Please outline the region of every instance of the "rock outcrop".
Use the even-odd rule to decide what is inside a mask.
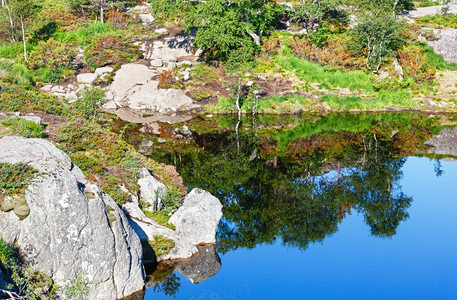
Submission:
[[[174,89],[158,89],[159,82],[152,79],[158,75],[157,71],[149,69],[148,67],[140,64],[125,64],[116,73],[113,81],[106,96],[109,101],[108,105],[111,107],[128,108],[135,110],[165,113],[173,113],[181,109],[185,109],[192,106],[192,99],[185,95],[182,90]]]
[[[416,8],[408,12],[407,15],[410,18],[414,19],[429,15],[434,15],[441,14],[441,12],[443,7],[444,6],[440,5],[439,6],[435,6],[423,7]],[[450,5],[448,14],[449,13],[453,14],[457,13],[457,5]]]
[[[175,225],[177,234],[185,237],[195,245],[210,243],[215,243],[215,234],[219,221],[222,216],[222,206],[219,200],[206,191],[199,189],[194,189],[184,198],[182,206],[173,214],[169,221],[169,222]]]
[[[444,128],[440,133],[424,143],[428,146],[427,153],[431,153],[436,154],[453,156],[457,157],[457,128],[452,129]]]
[[[219,221],[222,216],[222,206],[219,200],[206,191],[199,189],[193,189],[183,200],[183,204],[171,218],[169,223],[173,223],[177,230],[172,230],[156,223],[147,217],[141,210],[135,197],[132,197],[132,201],[123,205],[123,209],[129,219],[130,224],[138,234],[141,240],[154,240],[154,236],[163,236],[174,241],[176,245],[168,253],[157,257],[157,261],[188,258],[198,252],[196,245],[215,243],[215,239],[216,231]]]
[[[427,41],[427,44],[433,48],[437,54],[442,55],[444,59],[448,62],[457,62],[457,29],[433,29],[433,34],[439,39],[432,41]]]
[[[150,211],[156,211],[160,209],[162,205],[162,197],[166,194],[167,190],[166,186],[153,177],[149,171],[145,168],[141,168],[139,172],[139,177],[138,184],[140,188],[140,198],[144,204],[144,209]]]
[[[25,258],[33,267],[50,276],[57,285],[62,286],[81,275],[87,277],[90,290],[89,299],[116,299],[128,296],[142,289],[144,285],[144,271],[142,261],[142,249],[139,238],[128,224],[128,220],[113,200],[94,184],[83,185],[84,177],[81,171],[73,165],[69,157],[50,143],[41,139],[27,139],[20,137],[5,137],[0,140],[0,162],[13,163],[26,162],[39,171],[38,175],[32,180],[25,192],[25,198],[31,213],[22,221],[12,212],[0,212],[0,236],[8,243],[16,243]]]
[[[130,224],[142,241],[154,240],[156,236],[161,236],[174,241],[175,245],[169,252],[156,258],[157,261],[167,260],[172,259],[189,258],[198,251],[194,245],[184,237],[177,235],[175,231],[160,225],[153,221],[145,215],[139,207],[135,198],[133,198],[131,202],[126,203],[122,207],[128,218]]]

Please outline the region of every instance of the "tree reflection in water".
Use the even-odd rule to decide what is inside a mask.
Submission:
[[[373,236],[385,238],[393,236],[400,223],[409,217],[407,210],[412,203],[412,198],[404,195],[399,184],[406,157],[422,146],[436,128],[434,119],[426,116],[409,114],[405,115],[342,115],[325,117],[315,122],[303,122],[290,128],[281,124],[278,130],[262,130],[249,120],[235,130],[236,121],[232,122],[230,129],[218,130],[196,134],[192,145],[170,151],[157,149],[155,159],[175,165],[189,188],[199,187],[207,190],[220,199],[224,206],[223,210],[224,216],[219,225],[216,248],[220,254],[240,248],[253,248],[260,244],[271,244],[280,239],[284,245],[305,249],[312,243],[322,241],[328,236],[338,231],[338,226],[347,215],[354,211],[361,213]],[[162,281],[157,288],[164,291],[168,281]],[[171,290],[179,285],[171,278]]]
[[[265,244],[274,243],[279,236],[285,245],[306,249],[310,243],[321,241],[327,236],[337,231],[339,222],[354,210],[362,214],[373,235],[380,237],[389,237],[394,235],[400,222],[408,218],[407,210],[413,199],[403,194],[398,183],[402,175],[401,169],[405,161],[403,157],[422,144],[431,134],[430,120],[418,116],[410,117],[402,123],[367,118],[362,120],[352,116],[339,116],[335,119],[328,119],[324,129],[311,128],[309,124],[298,126],[288,132],[279,130],[274,133],[264,134],[247,125],[239,131],[229,130],[199,134],[195,142],[202,151],[194,152],[172,153],[169,158],[175,163],[187,186],[206,189],[218,197],[224,204],[224,217],[220,224],[218,232],[217,250],[222,253],[242,247],[252,248],[261,243]],[[347,127],[357,123],[358,129],[353,131],[346,128],[331,130],[335,126]],[[336,125],[331,122],[347,118],[344,125]],[[296,131],[306,129],[312,133],[302,136]],[[287,146],[282,142],[287,139]]]

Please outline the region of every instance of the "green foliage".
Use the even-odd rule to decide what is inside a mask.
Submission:
[[[175,187],[170,187],[172,188],[168,188],[166,192],[162,195],[161,196],[162,202],[164,206],[160,209],[168,214],[173,212],[180,206],[182,197],[182,193],[179,189]]]
[[[435,28],[457,28],[457,15],[455,14],[448,14],[444,15],[440,14],[435,14],[437,15],[429,15],[421,17],[416,20],[416,23],[421,24],[419,25]]]
[[[334,27],[337,31],[341,31],[348,23],[348,16],[347,12],[340,10],[338,1],[330,0],[318,1],[320,2],[312,1],[304,1],[300,2],[300,5],[294,7],[289,11],[287,13],[292,24],[300,25],[311,31],[316,31],[320,32],[320,35],[324,35],[324,32],[330,32],[330,27]]]
[[[34,84],[33,71],[29,69],[26,65],[19,63],[12,64],[3,64],[1,68],[5,71],[5,77],[2,79],[5,81],[12,84],[21,86],[28,89],[32,88]]]
[[[95,119],[100,111],[101,106],[106,102],[105,97],[105,93],[102,89],[98,88],[85,88],[81,93],[78,98],[78,100],[71,106],[77,114],[85,119]]]
[[[69,299],[80,300],[87,300],[89,295],[88,279],[86,275],[82,274],[81,274],[68,283],[64,288],[64,292],[65,296]]]
[[[22,163],[12,164],[4,163],[0,163],[0,195],[4,195],[0,199],[6,196],[10,196],[18,194],[23,192],[23,191],[28,185],[31,179],[33,179],[38,171],[26,164]]]
[[[352,71],[346,72],[329,70],[324,67],[306,60],[302,60],[293,55],[288,49],[285,49],[282,56],[276,58],[275,62],[283,68],[294,73],[299,79],[308,82],[317,82],[322,84],[325,83],[331,86],[346,88],[353,90],[373,91],[372,76],[361,71]]]
[[[11,116],[1,121],[1,125],[8,127],[7,133],[12,134],[17,134],[23,136],[27,138],[43,138],[43,127],[35,122],[14,116]]]
[[[4,241],[0,236],[0,270],[6,273],[13,267],[14,262],[14,258],[16,255],[14,249],[4,242]],[[5,288],[3,287],[0,286],[0,288]]]
[[[71,114],[65,106],[52,96],[46,95],[34,89],[29,90],[17,85],[9,84],[0,81],[0,109],[10,111],[32,112],[37,111],[44,112],[48,114],[66,116]]]
[[[76,69],[75,61],[76,51],[76,45],[73,43],[60,43],[52,38],[46,41],[38,43],[38,44],[30,54],[29,65],[34,69],[38,69],[43,68],[51,70],[56,73],[60,73],[61,74],[64,69]]]
[[[172,240],[160,235],[155,235],[153,241],[148,241],[150,245],[154,250],[156,254],[157,257],[166,254],[175,246],[175,242]]]
[[[175,228],[174,224],[168,222],[171,217],[171,215],[169,215],[165,212],[162,210],[158,211],[152,211],[154,212],[148,211],[144,211],[145,215],[153,220],[159,224],[168,228],[175,230]]]
[[[197,5],[195,9],[189,11],[186,15],[186,27],[189,29],[197,26],[198,30],[194,41],[196,46],[201,48],[208,53],[211,57],[226,60],[232,63],[251,60],[254,52],[260,50],[259,46],[255,44],[253,37],[251,35],[255,34],[261,38],[269,33],[273,27],[277,17],[282,11],[282,7],[270,0],[237,0],[233,1],[219,0],[208,0]]]
[[[378,71],[385,57],[394,55],[399,48],[405,43],[405,38],[402,34],[405,25],[396,17],[390,14],[386,14],[379,17],[374,17],[370,15],[364,17],[360,19],[357,25],[351,33],[353,40],[350,45],[351,49],[356,53],[364,54],[366,58],[366,65],[368,69]]]
[[[141,54],[137,46],[134,46],[131,42],[126,39],[119,36],[111,36],[103,36],[96,40],[90,45],[86,49],[85,53],[85,57],[86,61],[91,68],[95,68],[105,66],[111,64],[120,64],[120,63],[133,61],[139,58]]]
[[[155,18],[157,22],[161,23],[170,22],[179,22],[183,16],[188,12],[193,9],[193,8],[197,3],[197,1],[177,0],[149,0],[151,7],[151,11]]]

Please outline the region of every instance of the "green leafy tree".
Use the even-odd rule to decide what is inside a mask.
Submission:
[[[278,16],[282,11],[282,7],[271,0],[208,0],[201,3],[187,13],[186,18],[186,26],[188,30],[194,27],[198,28],[195,38],[195,44],[208,53],[211,57],[223,59],[232,62],[250,60],[254,52],[260,49],[261,38],[269,33],[273,27]]]
[[[30,20],[36,12],[36,5],[34,0],[3,0],[1,5],[0,14],[0,21],[5,28],[7,28],[11,42],[15,43],[20,40],[23,42],[24,58],[27,63],[28,59],[27,57],[26,40],[26,31],[30,23]]]
[[[359,23],[352,32],[353,39],[350,47],[357,52],[365,55],[366,59],[366,65],[369,70],[374,70],[378,72],[383,60],[388,56],[394,55],[401,46],[405,43],[405,39],[402,34],[403,30],[403,23],[390,14],[386,14],[379,17],[365,16],[360,19]]]
[[[369,70],[374,70],[378,72],[383,60],[387,57],[395,54],[398,49],[403,46],[405,42],[405,38],[402,34],[404,28],[404,22],[397,17],[398,13],[403,10],[412,8],[413,4],[411,0],[382,0],[376,1],[363,0],[359,1],[348,1],[355,9],[357,17],[357,25],[352,32],[353,41],[351,47],[355,52],[366,55],[366,65]]]

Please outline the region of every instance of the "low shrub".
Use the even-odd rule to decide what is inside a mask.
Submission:
[[[4,196],[10,196],[22,193],[23,191],[28,185],[31,179],[35,176],[38,171],[26,164],[22,163],[13,164],[5,163],[0,163],[0,203]]]
[[[10,111],[32,112],[37,111],[44,112],[48,114],[66,116],[71,115],[71,112],[60,102],[53,96],[44,94],[34,89],[28,89],[14,84],[10,84],[0,81],[0,109]]]
[[[11,116],[1,122],[2,125],[8,128],[6,132],[16,134],[23,136],[27,138],[42,138],[44,134],[43,133],[43,126],[39,125],[32,121],[17,117]]]
[[[435,68],[429,65],[427,55],[422,53],[422,49],[414,45],[408,45],[398,50],[399,62],[403,69],[405,76],[414,78],[414,81],[417,83],[433,80],[436,72]]]
[[[324,65],[336,67],[343,70],[365,70],[365,62],[363,57],[351,54],[346,44],[346,38],[342,36],[329,42],[322,46],[318,46],[310,41],[308,37],[300,37],[296,36],[296,37],[288,39],[287,43],[293,53],[300,58],[309,60],[309,61]]]
[[[68,69],[76,69],[75,59],[76,53],[76,43],[60,43],[52,38],[47,41],[42,42],[38,43],[38,44],[30,54],[29,64],[33,69],[46,68],[52,69],[55,72],[63,68]]]
[[[136,60],[141,56],[141,51],[135,46],[128,41],[123,39],[119,37],[111,36],[104,36],[95,41],[95,42],[86,49],[85,58],[88,65],[92,68],[96,68],[112,64],[119,64],[124,62],[128,62]]]
[[[101,106],[106,102],[105,97],[105,93],[102,89],[98,88],[86,88],[80,94],[77,101],[71,106],[77,114],[86,119],[95,119],[100,111]]]

